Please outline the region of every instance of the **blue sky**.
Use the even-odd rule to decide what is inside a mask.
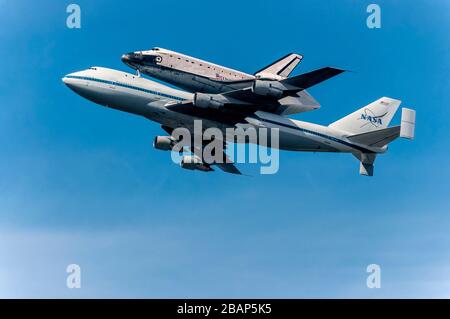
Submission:
[[[67,1],[10,1],[0,0],[1,105],[0,121],[0,297],[278,297],[297,298],[308,297],[450,297],[450,270],[449,131],[449,3],[445,1],[377,1],[382,11],[382,29],[370,30],[365,26],[367,1],[285,1],[229,2],[199,1],[109,1],[77,1],[82,11],[82,29],[73,31],[65,27]],[[329,65],[353,70],[310,90],[323,106],[320,110],[294,117],[326,125],[384,95],[403,100],[403,105],[417,110],[416,138],[413,142],[398,140],[391,145],[389,152],[377,159],[374,178],[360,177],[358,163],[351,155],[281,152],[280,170],[276,175],[232,176],[222,173],[206,174],[182,170],[171,162],[169,154],[150,147],[154,136],[163,133],[157,124],[141,118],[101,107],[79,97],[62,85],[61,76],[94,65],[129,70],[119,59],[123,53],[157,46],[165,47],[251,73],[290,51],[305,55],[297,73]],[[382,289],[366,288],[366,266],[374,262],[382,266]],[[66,289],[66,265],[78,263],[82,270],[82,289]],[[240,168],[253,173],[258,168],[246,165]]]

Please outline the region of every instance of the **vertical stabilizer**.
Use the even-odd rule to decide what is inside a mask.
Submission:
[[[402,101],[386,97],[383,97],[356,111],[329,125],[329,127],[353,134],[360,134],[380,129],[387,128],[399,106]]]

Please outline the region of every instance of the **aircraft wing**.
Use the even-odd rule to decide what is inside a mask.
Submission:
[[[218,94],[195,93],[193,100],[170,105],[165,107],[175,111],[193,116],[201,117],[233,125],[240,122],[248,116],[255,113],[257,111],[261,111],[283,115],[305,112],[319,108],[321,106],[304,90],[331,78],[345,71],[343,70],[329,67],[325,67],[314,71],[290,78],[279,81],[273,80],[255,80],[253,86]]]
[[[226,142],[223,142],[223,146],[222,157],[221,155],[222,162],[220,163],[216,163],[208,164],[206,165],[212,166],[216,166],[223,171],[227,173],[239,175],[243,175],[224,151],[227,147],[227,146]],[[204,160],[203,147],[191,146],[190,151],[195,155],[200,158]],[[162,125],[161,128],[169,134],[172,135],[172,133],[174,129],[168,126]],[[193,141],[192,140],[192,145],[194,145]]]
[[[218,168],[227,173],[239,175],[242,175],[242,173],[238,170],[234,164],[230,163],[224,163],[220,164],[215,164]]]
[[[215,163],[209,164],[212,166],[216,166],[224,172],[238,175],[242,175],[242,174],[237,168],[225,152],[223,151],[222,154],[221,158],[223,162],[221,163]],[[203,149],[198,147],[191,147],[191,152],[193,153],[200,158],[204,158]],[[225,150],[227,146],[226,142],[223,142],[223,149],[224,151]]]

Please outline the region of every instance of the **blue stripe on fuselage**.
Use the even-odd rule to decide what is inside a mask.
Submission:
[[[373,151],[337,138],[335,137],[313,131],[299,127],[293,124],[287,124],[271,120],[265,119],[258,117],[253,117],[256,119],[261,121],[265,121],[277,125],[282,126],[300,131],[324,138],[347,146],[357,150],[364,153],[375,153]],[[91,77],[77,76],[65,76],[68,78],[81,79],[86,80],[118,86],[148,93],[169,98],[180,101],[184,101],[185,99],[180,97],[159,92],[127,84],[114,81],[104,80]]]
[[[288,124],[262,118],[258,117],[254,118],[258,120],[264,122],[264,121],[277,125],[297,130],[302,132],[307,133],[327,139],[344,145],[355,149],[361,152],[366,153],[376,153],[372,151],[363,147],[359,146],[337,138],[332,136],[302,128],[297,126],[293,124]]]
[[[107,84],[114,85],[118,86],[148,93],[156,95],[165,97],[176,100],[181,101],[185,100],[186,99],[176,96],[167,94],[152,90],[146,89],[128,84],[118,82],[99,79],[91,77],[79,76],[66,76],[66,78],[70,78],[86,80]]]

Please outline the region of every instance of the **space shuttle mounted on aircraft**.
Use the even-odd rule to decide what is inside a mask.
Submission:
[[[195,120],[202,120],[204,129],[217,128],[224,131],[228,128],[252,127],[256,129],[277,129],[279,136],[278,148],[282,150],[317,152],[343,152],[353,154],[360,163],[360,175],[373,176],[375,157],[387,151],[387,144],[399,137],[413,139],[415,124],[415,110],[402,108],[401,125],[388,127],[401,102],[395,99],[383,97],[326,126],[291,119],[288,115],[317,109],[320,105],[305,90],[341,73],[341,69],[327,67],[290,77],[290,73],[301,60],[301,55],[289,54],[253,75],[247,74],[163,49],[157,48],[149,51],[135,52],[123,56],[121,60],[139,71],[183,88],[192,92],[181,91],[133,74],[100,67],[94,67],[66,75],[62,80],[68,87],[81,96],[98,104],[138,115],[159,123],[169,135],[156,137],[154,143],[156,149],[172,151],[178,142],[173,133],[176,128],[184,127],[195,134]],[[189,148],[193,155],[184,155],[180,163],[181,168],[210,172],[215,167],[232,174],[242,174],[232,162],[208,162],[202,157],[203,149]],[[228,140],[225,132],[222,144],[235,141]]]
[[[299,113],[317,109],[321,106],[306,90],[308,88],[337,75],[345,70],[327,67],[297,76],[288,77],[302,59],[301,55],[293,53],[288,54],[252,75],[222,66],[173,51],[157,47],[150,50],[131,52],[122,56],[122,61],[126,64],[139,72],[195,93],[194,98],[198,105],[213,104],[217,105],[228,104],[237,106],[246,105],[247,111],[256,105],[260,108],[279,114],[286,115]]]
[[[130,67],[139,71],[144,74],[174,85],[191,92],[212,93],[220,93],[249,87],[256,79],[281,80],[286,79],[301,61],[303,57],[299,54],[291,53],[283,57],[264,68],[258,71],[253,75],[222,66],[190,56],[166,49],[156,47],[150,50],[138,51],[122,55],[122,61]]]

